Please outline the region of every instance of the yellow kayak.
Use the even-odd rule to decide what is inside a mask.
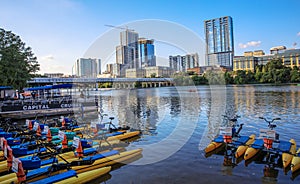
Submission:
[[[258,152],[264,148],[264,143],[262,139],[258,139],[254,141],[253,144],[250,145],[245,152],[244,156],[244,160],[246,161],[254,157]]]
[[[300,168],[300,148],[299,148],[296,153],[293,157],[291,163],[291,169],[292,173],[298,171]]]
[[[5,160],[3,151],[0,151],[0,161],[1,161]]]
[[[126,139],[140,135],[140,131],[131,131],[133,132],[129,132],[122,134],[118,135],[109,137],[107,139],[108,141],[117,140],[122,140]]]
[[[224,144],[223,136],[220,135],[220,136],[216,138],[206,147],[204,151],[206,152],[204,153],[208,153],[213,151],[220,147]]]
[[[107,173],[111,170],[111,166],[107,166],[109,167],[104,167],[89,171],[78,174],[77,175],[77,176],[66,179],[55,183],[56,184],[66,184],[77,183],[84,184],[82,183],[87,183]]]
[[[110,166],[114,164],[122,162],[122,163],[135,157],[141,154],[142,153],[142,149],[136,149],[134,150],[122,152],[118,154],[106,157],[95,161],[92,165],[72,166],[72,170],[75,170],[77,174],[83,173],[84,172],[89,171],[107,166]],[[5,184],[14,182],[15,183],[19,182],[15,173],[12,173],[7,175],[0,177],[0,184]],[[32,182],[43,179],[50,176],[45,175],[41,175],[41,176],[31,179],[30,179],[25,182]],[[52,171],[51,176],[65,172],[66,170],[61,170],[59,171],[53,172]],[[67,161],[70,162],[75,160],[71,159]]]
[[[120,140],[116,140],[118,139],[109,141],[100,140],[96,140],[93,142],[97,142],[97,145],[93,146],[92,147],[96,149],[100,149],[102,147],[107,147],[116,145],[120,144]],[[78,159],[74,153],[75,152],[72,151],[68,152],[60,154],[60,156],[69,161],[69,160],[74,159]],[[8,170],[7,163],[7,161],[5,160],[0,162],[0,173],[4,172]],[[59,157],[57,157],[58,161],[64,161]],[[26,155],[18,158],[23,158],[31,155]]]
[[[76,171],[76,176],[71,177],[54,183],[61,184],[78,183],[82,184],[83,183],[87,183],[94,179],[95,179],[107,173],[111,170],[111,166],[107,166],[109,167],[102,167],[94,170],[86,171],[88,172],[78,173]],[[10,178],[12,179],[2,181],[0,184],[17,183],[19,182],[14,178]],[[64,172],[61,172],[57,174],[61,174]],[[15,173],[11,173],[15,175],[17,174]],[[52,177],[55,177],[55,175],[52,175]],[[34,180],[37,181],[39,180]],[[46,178],[45,176],[44,178]],[[31,182],[33,182],[32,180]]]
[[[225,143],[221,142],[211,142],[205,149],[205,153],[208,153],[213,151],[220,147]]]
[[[236,158],[238,158],[245,154],[246,150],[248,149],[250,145],[254,143],[255,139],[255,134],[253,134],[249,136],[249,140],[247,141],[245,145],[240,145],[237,149],[235,155]]]
[[[294,139],[291,139],[289,142],[291,143],[291,147],[290,148],[289,153],[282,153],[283,168],[285,169],[285,168],[289,166],[293,158],[293,154],[294,156],[296,152],[296,143]]]

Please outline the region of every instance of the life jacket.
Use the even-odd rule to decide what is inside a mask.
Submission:
[[[36,131],[36,135],[38,136],[41,136],[41,129],[39,124]]]
[[[66,136],[64,133],[64,138],[62,142],[62,149],[68,148],[68,141]]]
[[[1,145],[2,143],[1,147],[3,151],[4,149],[7,145],[7,140],[3,137],[1,137]]]
[[[31,129],[33,128],[32,121],[29,121],[29,122],[28,126],[29,130],[33,130]]]
[[[46,136],[48,142],[52,141],[52,137],[50,129],[49,128]]]
[[[9,167],[9,169],[12,165],[13,158],[13,154],[12,150],[9,145],[6,146],[7,152],[7,167]]]
[[[80,140],[78,146],[76,150],[77,154],[77,157],[82,158],[83,156],[83,150],[82,145]]]
[[[26,175],[23,168],[22,163],[19,159],[18,164],[18,170],[17,174],[16,172],[17,176],[19,183],[20,183],[26,180]]]

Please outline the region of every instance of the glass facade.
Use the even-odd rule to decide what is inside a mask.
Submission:
[[[116,60],[118,64],[123,64],[127,66],[129,68],[140,68],[141,66],[138,60],[139,55],[138,44],[138,33],[128,29],[126,29],[126,30],[120,33],[120,47],[119,45],[116,49]]]
[[[206,39],[206,61],[208,66],[216,65],[220,65],[229,67],[233,67],[232,66],[234,54],[233,30],[233,25],[231,16],[225,16],[227,17],[223,17],[210,20],[206,20],[204,23]]]
[[[139,38],[139,59],[140,65],[142,68],[152,66],[156,66],[156,60],[154,48],[153,40],[149,40],[141,38],[140,40]]]

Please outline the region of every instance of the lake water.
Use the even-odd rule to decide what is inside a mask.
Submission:
[[[282,168],[275,168],[278,172],[277,178],[264,177],[264,169],[266,165],[253,162],[246,166],[243,160],[234,167],[223,166],[224,155],[213,155],[206,158],[203,150],[218,133],[219,127],[228,124],[223,119],[222,115],[226,114],[230,116],[237,114],[241,116],[238,122],[244,124],[241,135],[249,135],[254,133],[258,136],[260,128],[268,128],[267,123],[257,117],[262,116],[270,119],[277,117],[282,118],[277,123],[276,132],[280,134],[280,139],[289,141],[292,137],[300,146],[300,86],[288,85],[281,86],[257,85],[247,85],[243,86],[208,86],[186,87],[171,87],[125,90],[96,91],[99,96],[99,104],[103,112],[116,118],[112,121],[119,126],[126,125],[142,131],[141,138],[130,143],[127,149],[143,148],[143,157],[127,165],[123,165],[106,175],[105,183],[213,183],[231,183],[235,182],[250,183],[299,183],[300,176],[292,180],[290,171],[285,175]],[[102,178],[92,183],[104,182]]]

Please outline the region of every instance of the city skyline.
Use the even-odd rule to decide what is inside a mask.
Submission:
[[[109,24],[118,26],[133,21],[147,19],[157,19],[174,22],[183,26],[191,30],[204,40],[205,35],[203,21],[225,16],[231,16],[233,20],[234,47],[235,55],[242,55],[244,51],[259,50],[264,50],[265,54],[269,54],[269,49],[274,46],[283,45],[289,48],[299,48],[300,40],[300,27],[297,23],[298,21],[297,8],[300,4],[298,0],[289,0],[284,3],[276,3],[276,1],[267,0],[241,1],[179,1],[175,3],[172,1],[130,1],[126,2],[114,1],[74,1],[70,0],[58,1],[44,1],[30,0],[26,1],[13,0],[11,1],[1,1],[0,13],[1,27],[14,33],[20,36],[25,43],[33,49],[34,54],[38,57],[38,61],[41,66],[40,73],[61,72],[67,74],[71,74],[72,70],[72,66],[76,59],[84,57],[84,54],[91,44],[100,36],[111,29],[104,25]],[[142,11],[149,6],[149,2],[154,11]],[[175,51],[166,55],[182,55]],[[157,55],[162,55],[159,50],[156,50]],[[102,71],[106,68],[103,65],[107,63],[102,63]]]

